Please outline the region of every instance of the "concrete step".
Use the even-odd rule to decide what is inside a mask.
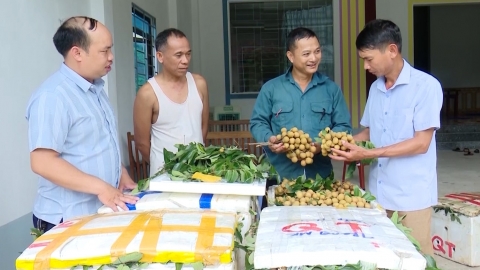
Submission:
[[[436,141],[439,142],[448,142],[467,141],[479,141],[480,143],[480,132],[476,132],[460,131],[461,132],[441,133],[436,133]]]
[[[474,149],[480,149],[480,141],[450,141],[446,142],[437,142],[437,149],[442,150],[452,150],[458,147],[462,152],[464,148],[468,148],[473,152]]]
[[[437,134],[452,133],[460,133],[458,132],[467,133],[473,133],[480,132],[480,124],[473,124],[467,123],[469,124],[455,124],[441,125],[440,129],[437,132]]]

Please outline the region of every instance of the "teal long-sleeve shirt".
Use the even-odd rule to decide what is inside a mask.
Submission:
[[[286,127],[289,131],[293,126],[309,134],[312,139],[318,137],[318,133],[327,126],[334,131],[342,131],[351,132],[351,118],[342,92],[339,86],[327,77],[317,72],[313,76],[311,81],[303,93],[292,77],[291,68],[286,73],[265,83],[260,91],[255,104],[250,121],[250,130],[256,142],[267,142],[270,137],[281,133],[281,128]],[[318,154],[314,156],[312,164],[302,167],[299,162],[294,163],[286,157],[286,153],[276,154],[270,151],[269,147],[264,147],[268,158],[282,178],[296,178],[304,174],[309,178],[314,178],[318,174],[326,178],[333,170],[330,158]]]

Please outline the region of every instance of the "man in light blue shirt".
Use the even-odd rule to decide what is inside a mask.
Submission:
[[[378,162],[373,163],[370,167],[369,188],[383,207],[388,210],[389,215],[398,210],[400,216],[407,215],[403,222],[405,226],[412,228],[412,236],[418,240],[423,253],[433,255],[432,243],[430,237],[431,207],[437,204],[437,193],[436,150],[435,131],[440,128],[440,112],[443,101],[443,92],[439,81],[432,76],[412,67],[401,57],[401,34],[397,25],[387,20],[375,20],[368,23],[358,36],[356,43],[359,55],[364,61],[364,68],[379,78],[371,86],[361,125],[366,128],[354,137],[356,141],[372,141],[377,149],[368,150],[344,142],[351,152],[335,151],[339,156],[331,156],[332,159],[353,161],[368,158],[378,158]]]
[[[48,78],[31,96],[27,109],[26,116],[29,126],[29,142],[31,165],[32,170],[39,175],[38,190],[33,211],[33,222],[35,227],[44,232],[61,222],[79,216],[94,214],[104,204],[118,212],[118,207],[127,210],[125,203],[136,203],[137,197],[122,194],[122,189],[136,186],[121,163],[116,122],[113,112],[103,88],[104,82],[101,78],[110,71],[113,60],[111,34],[105,26],[94,19],[86,17],[72,17],[64,22],[58,29],[53,38],[55,47],[64,58],[64,62],[58,71]]]

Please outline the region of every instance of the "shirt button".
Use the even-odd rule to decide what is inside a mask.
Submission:
[[[386,115],[389,113],[385,112],[385,116]]]
[[[379,167],[382,167],[381,163],[380,165],[379,163]]]
[[[386,129],[383,129],[384,132],[386,132]]]
[[[379,180],[378,183],[381,184],[383,182]]]

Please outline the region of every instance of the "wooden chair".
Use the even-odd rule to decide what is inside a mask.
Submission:
[[[364,165],[359,162],[357,162],[356,165],[358,169],[359,179],[359,185],[361,189],[365,190],[365,172],[364,174],[365,169],[365,165]],[[346,173],[348,166],[351,163],[345,161],[343,167],[342,181],[343,183],[346,179],[345,180]]]
[[[134,143],[134,136],[131,132],[127,132],[127,140],[129,157],[130,173],[131,178],[136,182],[142,179],[149,178],[149,165],[146,161],[142,159],[140,152],[137,148]]]
[[[253,143],[255,142],[250,132],[248,131],[235,131],[231,132],[208,132],[207,137],[205,144],[207,146],[211,145],[222,146],[237,146],[247,152],[247,153],[256,155],[258,158],[263,152],[262,147],[256,147],[256,145],[249,145],[249,143]]]
[[[249,125],[250,121],[248,120],[230,120],[226,121],[214,120],[210,120],[209,123],[209,132],[228,132],[245,131],[249,131]]]

